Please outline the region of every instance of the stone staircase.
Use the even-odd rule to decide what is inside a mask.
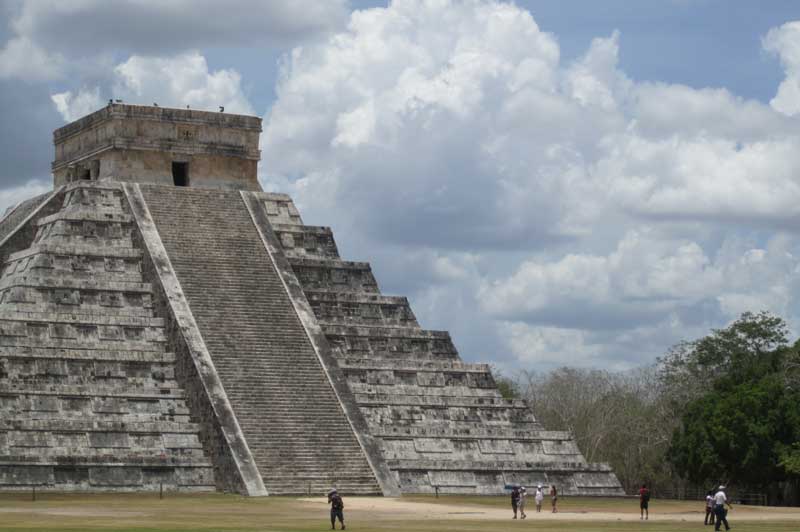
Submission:
[[[503,399],[487,365],[463,363],[448,333],[421,329],[406,298],[382,295],[369,264],[341,260],[330,227],[305,226],[290,198],[282,194],[262,194],[269,221],[319,323],[354,398],[366,420],[371,435],[380,441],[382,454],[404,493],[443,491],[453,493],[501,493],[505,484],[557,484],[563,494],[619,495],[623,493],[614,473],[605,464],[587,464],[568,433],[543,430],[525,401]]]
[[[377,494],[381,490],[293,306],[291,301],[238,192],[140,185],[141,190],[244,435],[270,494],[319,493],[333,485],[350,494]],[[291,220],[291,213],[284,213],[287,222]]]
[[[145,489],[214,490],[214,472],[200,445],[197,426],[190,418],[183,392],[174,379],[174,355],[165,349],[164,319],[154,316],[151,284],[142,279],[142,252],[132,245],[133,220],[127,212],[119,185],[82,184],[69,186],[60,196],[61,208],[30,223],[35,234],[28,247],[8,254],[0,282],[0,489],[37,488],[63,490],[140,490]],[[43,198],[21,205],[4,220],[22,221]]]

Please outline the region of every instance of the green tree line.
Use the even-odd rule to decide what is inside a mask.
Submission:
[[[791,346],[788,340],[788,327],[782,319],[768,313],[745,313],[728,327],[712,331],[708,336],[676,345],[653,365],[624,373],[563,367],[547,373],[524,373],[499,380],[503,394],[526,397],[540,422],[548,429],[570,431],[588,461],[610,462],[627,493],[634,493],[642,482],[647,482],[656,494],[672,495],[709,489],[723,482],[739,492],[757,492],[767,495],[770,504],[800,504],[800,340]]]

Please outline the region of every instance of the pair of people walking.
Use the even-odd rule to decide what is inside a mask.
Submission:
[[[521,519],[525,519],[527,516],[524,510],[527,496],[527,491],[525,487],[513,486],[511,489],[511,502],[513,513],[513,519],[517,519],[518,513]],[[537,514],[541,512],[541,508],[544,497],[544,489],[540,483],[534,496]],[[550,491],[552,506],[552,513],[557,513],[558,491],[555,485],[552,485]]]

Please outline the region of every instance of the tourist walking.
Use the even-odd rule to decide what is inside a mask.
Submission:
[[[550,492],[552,508],[552,513],[558,513],[557,503],[558,501],[558,493],[557,489],[555,485],[551,485],[551,489]]]
[[[649,520],[649,508],[650,492],[645,483],[642,485],[639,491],[640,507],[640,520]]]
[[[715,502],[714,511],[716,516],[715,531],[720,531],[720,524],[724,523],[726,531],[730,529],[727,519],[727,511],[725,507],[726,504],[730,510],[731,506],[724,491],[726,486],[720,485],[718,490],[714,497],[714,504]]]
[[[331,524],[331,529],[335,531],[335,522],[337,517],[341,525],[341,530],[345,530],[345,525],[343,515],[344,504],[342,499],[335,488],[328,491],[328,503],[331,504],[330,516]]]
[[[539,484],[536,491],[535,496],[536,512],[539,513],[541,512],[541,508],[544,497],[543,488],[541,484]]]
[[[520,514],[521,519],[525,519],[526,515],[524,510],[526,501],[527,493],[526,489],[524,486],[520,488],[520,493],[518,506]]]
[[[714,511],[715,501],[714,494],[715,494],[713,490],[708,490],[705,501],[705,514],[704,525],[715,525],[715,516]]]
[[[520,499],[520,490],[518,486],[513,486],[511,492],[511,504],[513,512],[513,519],[517,519],[518,508]]]

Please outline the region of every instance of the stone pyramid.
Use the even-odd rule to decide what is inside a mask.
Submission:
[[[122,190],[80,186],[51,199],[29,224],[30,247],[8,254],[3,247],[4,268],[0,284],[0,414],[0,483],[10,487],[38,484],[63,489],[118,488],[158,488],[160,484],[188,489],[214,488],[213,466],[200,445],[198,425],[190,421],[190,413],[174,374],[175,355],[167,350],[164,318],[154,317],[152,285],[142,279],[142,253],[133,243],[133,218],[124,211]]]
[[[544,430],[524,401],[503,399],[487,365],[462,362],[447,332],[421,329],[406,298],[382,295],[368,263],[341,260],[330,228],[305,225],[289,196],[261,192],[256,175],[259,118],[153,107],[112,104],[55,132],[54,192],[18,205],[0,221],[0,257],[4,263],[0,292],[0,490],[34,486],[50,489],[223,489],[252,495],[318,493],[333,485],[348,494],[453,493],[501,494],[505,484],[556,484],[565,494],[618,495],[623,491],[607,464],[587,464],[568,433]]]

